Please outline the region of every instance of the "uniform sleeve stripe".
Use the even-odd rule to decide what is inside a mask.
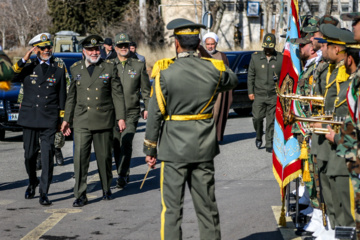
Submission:
[[[12,67],[13,71],[16,73],[20,73],[21,72],[23,68],[20,68],[18,65],[18,63],[15,63]]]

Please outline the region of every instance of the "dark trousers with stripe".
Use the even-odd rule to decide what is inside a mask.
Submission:
[[[75,144],[74,159],[74,165],[75,181],[74,192],[75,198],[86,195],[87,185],[87,178],[90,161],[91,147],[91,143],[93,142],[100,179],[102,186],[103,191],[109,191],[110,189],[112,178],[112,157],[111,153],[112,147],[113,130],[111,129],[92,131],[87,129],[75,128],[74,131],[74,140]]]
[[[161,239],[173,240],[182,239],[182,231],[181,227],[183,212],[183,208],[185,185],[187,183],[191,194],[198,221],[200,236],[200,240],[217,240],[221,239],[219,214],[215,197],[215,190],[214,167],[213,161],[194,163],[181,163],[165,161],[162,161],[161,166],[161,177],[160,181],[162,210],[161,215]]]
[[[56,129],[38,128],[31,128],[23,127],[23,140],[24,144],[23,146],[25,151],[24,155],[25,159],[25,165],[27,173],[29,177],[29,183],[32,185],[36,184],[38,180],[36,173],[36,161],[39,149],[41,151],[41,158],[42,170],[40,180],[40,185],[39,190],[40,194],[47,194],[52,180],[53,175],[54,159],[53,161],[54,153],[55,149],[54,144]],[[40,138],[41,143],[38,142]]]

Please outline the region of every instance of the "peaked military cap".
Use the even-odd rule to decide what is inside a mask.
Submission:
[[[299,38],[290,39],[290,42],[297,45],[300,44],[307,44],[313,42],[309,39],[312,37],[312,33],[307,33],[305,37]]]
[[[103,44],[103,38],[98,35],[90,35],[80,41],[79,44],[83,46],[83,48],[89,48],[93,47],[100,46]]]
[[[47,46],[53,46],[53,44],[51,40],[51,34],[49,33],[40,33],[31,39],[28,44],[34,46],[44,47]]]
[[[308,26],[303,28],[303,31],[308,33],[312,33],[320,31],[320,25],[325,24],[331,24],[335,26],[337,26],[339,22],[339,20],[332,16],[328,15],[325,15],[319,19],[318,20],[316,24],[312,24]],[[315,19],[310,22],[315,22],[317,17],[314,17],[314,18]]]
[[[131,42],[129,37],[128,34],[124,33],[120,33],[116,35],[115,38],[115,45],[125,43],[129,43],[130,45],[130,41]]]
[[[271,33],[267,33],[264,37],[262,47],[265,48],[275,48],[276,43],[276,39],[274,34]]]
[[[350,32],[351,31],[346,31],[347,33],[344,32],[344,33],[340,35],[339,40],[343,42],[345,42],[346,45],[344,45],[348,48],[360,49],[360,44],[355,40],[354,39],[354,33]]]
[[[346,42],[343,40],[347,39],[354,38],[354,34],[351,32],[345,29],[342,29],[338,28],[331,24],[322,24],[320,27],[320,31],[323,35],[323,38],[316,38],[319,42],[320,43],[324,43],[342,45],[346,45]]]
[[[360,12],[354,12],[352,13],[344,13],[340,15],[340,18],[345,21],[350,21],[359,20],[360,18]]]
[[[198,24],[186,19],[180,18],[170,21],[167,25],[167,29],[170,30],[174,29],[174,33],[171,37],[175,35],[196,35],[200,34],[200,28],[206,28],[206,26],[202,24]]]

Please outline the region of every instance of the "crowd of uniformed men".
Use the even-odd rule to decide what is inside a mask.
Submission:
[[[23,95],[18,123],[24,128],[25,165],[29,178],[29,185],[25,193],[25,199],[34,198],[36,187],[40,184],[40,205],[51,205],[47,195],[52,178],[55,134],[60,131],[67,137],[74,131],[74,150],[75,194],[74,208],[87,204],[86,181],[92,141],[94,146],[103,192],[103,200],[111,200],[112,160],[112,148],[118,173],[117,187],[122,188],[128,183],[132,150],[132,142],[140,115],[147,121],[144,149],[149,167],[155,168],[157,156],[161,161],[161,195],[162,199],[161,230],[161,239],[181,239],[181,213],[185,182],[195,188],[191,192],[199,220],[200,234],[201,239],[220,239],[219,217],[214,194],[214,173],[213,158],[219,153],[213,114],[216,94],[234,88],[237,82],[236,76],[222,61],[211,58],[215,52],[210,48],[205,58],[199,58],[199,32],[205,26],[183,19],[175,19],[168,24],[167,29],[174,29],[176,58],[159,60],[154,66],[152,76],[156,79],[151,89],[144,59],[130,52],[131,41],[125,32],[115,36],[115,51],[111,39],[103,39],[96,35],[89,36],[80,42],[83,48],[83,59],[71,66],[72,79],[67,84],[66,67],[62,61],[52,56],[52,44],[49,33],[38,34],[29,42],[33,47],[12,68],[14,72],[14,77],[5,58],[0,61],[2,81],[21,81],[23,85]],[[302,17],[301,37],[289,41],[299,45],[299,55],[303,68],[298,81],[297,94],[305,96],[324,96],[324,105],[300,102],[298,110],[308,118],[323,118],[345,122],[339,127],[318,122],[309,124],[295,123],[292,131],[303,147],[308,148],[308,155],[303,158],[305,191],[299,202],[307,208],[301,213],[312,216],[307,225],[295,233],[311,239],[335,239],[335,227],[354,227],[360,240],[360,162],[358,150],[360,131],[358,98],[360,81],[359,61],[360,43],[360,13],[347,13],[340,16],[343,21],[352,21],[353,32],[340,27],[338,19],[326,15],[320,18],[311,16]],[[249,98],[253,101],[254,127],[257,133],[255,143],[258,148],[262,146],[263,119],[266,115],[266,150],[272,153],[272,138],[276,99],[273,75],[280,75],[282,54],[274,50],[276,42],[274,34],[266,34],[263,41],[264,52],[254,52],[250,63],[248,82]],[[39,181],[36,175],[36,159],[41,148],[42,173]],[[140,114],[140,89],[146,110]],[[209,35],[217,42],[217,35]],[[36,54],[36,58],[30,59],[32,53]],[[3,89],[6,83],[0,82]],[[105,48],[99,48],[105,42]],[[197,101],[191,101],[196,95]]]
[[[219,154],[218,137],[221,141],[226,120],[214,120],[213,111],[217,97],[220,103],[214,114],[219,115],[219,108],[225,107],[227,117],[231,96],[231,91],[237,84],[237,77],[227,66],[226,56],[215,49],[219,37],[213,33],[203,36],[204,45],[209,46],[200,50],[201,54],[196,53],[200,46],[200,29],[206,26],[183,19],[175,19],[168,24],[167,28],[174,31],[176,58],[159,60],[154,66],[152,76],[155,80],[151,88],[145,64],[145,58],[136,52],[136,46],[125,32],[115,36],[115,51],[111,38],[104,39],[97,35],[91,35],[81,40],[83,59],[71,65],[71,81],[64,62],[52,55],[52,43],[50,33],[41,33],[30,40],[31,49],[17,62],[10,69],[9,60],[5,56],[1,58],[1,73],[0,89],[9,89],[9,81],[23,83],[19,99],[21,104],[18,122],[23,128],[25,166],[30,181],[25,193],[26,200],[34,198],[36,188],[39,184],[39,203],[45,207],[52,204],[47,195],[53,174],[55,148],[60,148],[56,140],[56,135],[70,136],[73,131],[74,147],[73,153],[75,182],[73,207],[81,207],[88,203],[87,195],[87,176],[90,160],[91,147],[93,143],[103,194],[103,200],[112,200],[112,194],[110,188],[112,177],[112,151],[114,155],[118,177],[116,187],[124,188],[129,180],[132,143],[140,116],[148,118],[144,146],[145,159],[150,168],[154,168],[158,157],[161,162],[161,179],[160,183],[162,203],[161,226],[161,239],[181,239],[182,206],[185,184],[189,185],[198,217],[201,239],[221,239],[219,215],[215,198],[214,157]],[[41,163],[41,176],[39,181],[37,175],[37,158]],[[140,108],[140,96],[143,100],[146,108],[142,112]],[[217,137],[216,122],[221,126]],[[57,164],[62,166],[63,160],[57,160]],[[225,92],[222,97],[218,96],[220,92]]]
[[[297,230],[295,234],[303,236],[307,239],[335,239],[337,226],[337,237],[351,228],[360,240],[360,171],[358,145],[360,139],[359,122],[359,90],[360,78],[359,63],[360,41],[360,12],[342,14],[341,19],[345,21],[352,21],[353,32],[340,26],[339,20],[329,15],[321,17],[305,16],[301,17],[301,37],[290,40],[293,44],[299,44],[299,57],[302,63],[302,67],[295,95],[300,96],[323,96],[323,102],[307,101],[296,102],[294,112],[306,118],[293,124],[292,131],[302,147],[303,175],[302,179],[305,185],[305,190],[301,192],[300,205],[303,209],[300,213],[312,217],[304,227]],[[276,96],[274,90],[273,73],[279,76],[279,70],[275,60],[280,54],[274,51],[269,53],[269,43],[274,47],[274,35],[270,34],[265,36],[263,43],[264,53],[253,53],[250,65],[248,78],[249,98],[254,100],[253,108],[254,126],[257,133],[255,144],[259,149],[262,143],[262,119],[267,115],[266,144],[266,149],[272,147],[273,122],[275,113]],[[347,240],[351,237],[351,232],[347,235]],[[321,122],[321,120],[329,120],[332,122]]]

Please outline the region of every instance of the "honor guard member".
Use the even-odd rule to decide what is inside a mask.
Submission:
[[[143,115],[144,119],[147,119],[148,113],[148,106],[150,95],[150,90],[151,88],[148,74],[147,73],[145,63],[136,58],[130,58],[130,41],[129,36],[125,33],[119,33],[115,38],[117,57],[114,61],[115,62],[123,89],[126,111],[126,130],[120,134],[116,125],[114,129],[114,141],[113,143],[114,155],[118,176],[116,187],[123,189],[129,181],[130,168],[130,164],[133,146],[132,145],[138,122],[140,115],[140,91],[144,102],[145,108]]]
[[[355,218],[357,239],[360,239],[360,181],[359,176],[360,172],[359,157],[359,144],[360,134],[358,129],[360,129],[358,104],[360,80],[360,70],[358,66],[360,61],[359,57],[360,47],[360,12],[353,13],[345,13],[340,16],[343,21],[353,21],[352,25],[354,34],[354,40],[346,42],[346,51],[347,57],[344,61],[352,82],[347,93],[347,102],[349,111],[349,115],[342,126],[339,133],[334,137],[335,134],[332,130],[330,135],[325,136],[329,139],[337,143],[337,152],[338,156],[345,158],[347,162],[347,166],[349,171],[354,192],[355,204]]]
[[[318,149],[317,160],[319,165],[322,193],[326,206],[326,212],[329,218],[329,229],[319,234],[320,239],[335,239],[335,226],[344,226],[351,227],[355,226],[354,217],[352,214],[351,205],[353,205],[350,196],[351,191],[349,183],[349,175],[344,158],[339,157],[336,153],[336,144],[331,144],[325,137],[325,135],[320,135],[318,141]],[[319,40],[320,43],[327,43],[327,57],[330,64],[328,69],[334,69],[329,75],[326,80],[326,84],[324,96],[325,98],[325,112],[329,112],[334,116],[334,120],[340,120],[345,117],[348,113],[346,98],[346,93],[349,86],[349,74],[346,73],[345,60],[345,48],[346,43],[339,38],[342,36],[348,39],[353,38],[353,34],[349,31],[340,29],[330,24],[322,24],[319,29],[323,34],[323,40]],[[327,128],[326,124],[317,123],[312,125],[315,128]]]
[[[265,49],[261,52],[256,52],[252,54],[248,72],[248,89],[249,99],[254,101],[252,105],[253,123],[256,133],[256,139],[255,144],[259,150],[262,144],[263,126],[263,120],[266,116],[266,132],[265,136],[266,142],[265,146],[267,152],[272,153],[274,127],[274,123],[276,103],[277,96],[275,90],[275,83],[273,79],[274,74],[280,76],[281,67],[282,65],[283,55],[279,52],[275,51],[276,40],[274,34],[269,33],[264,36],[262,47]]]
[[[9,90],[10,88],[10,82],[12,79],[14,74],[11,61],[7,55],[1,50],[0,51],[0,90]]]
[[[34,197],[36,187],[39,183],[36,173],[36,159],[38,151],[41,150],[42,171],[40,181],[40,196],[39,201],[41,205],[50,205],[51,203],[47,196],[50,184],[53,176],[54,156],[54,146],[55,134],[59,126],[61,113],[64,110],[66,98],[66,85],[65,70],[64,66],[57,63],[52,56],[52,48],[53,44],[48,33],[41,33],[30,40],[29,45],[34,46],[25,55],[25,56],[12,66],[15,73],[13,82],[22,82],[24,93],[19,115],[18,124],[23,127],[23,135],[25,155],[25,164],[27,172],[29,176],[29,185],[25,193],[25,198],[30,199]],[[29,59],[32,52],[36,53],[37,57],[31,60]],[[39,139],[41,140],[40,146]]]
[[[85,205],[88,200],[86,196],[87,186],[87,175],[89,166],[91,149],[91,144],[93,141],[103,193],[103,200],[112,200],[110,188],[112,177],[112,150],[113,128],[115,124],[115,118],[121,133],[125,128],[125,110],[124,101],[121,84],[117,74],[116,66],[109,60],[103,61],[100,57],[100,47],[103,41],[101,37],[97,35],[90,35],[80,42],[83,48],[84,59],[73,64],[71,68],[72,79],[66,103],[64,120],[61,129],[65,136],[69,136],[71,132],[70,125],[71,123],[74,130],[74,140],[75,144],[74,157],[74,167],[75,179],[74,194],[76,199],[73,203],[73,207],[80,207]]]
[[[196,51],[200,42],[199,38],[200,28],[206,28],[201,24],[197,24],[185,19],[174,19],[167,26],[168,30],[174,29],[175,43],[177,58],[160,60],[155,64],[152,76],[156,75],[153,94],[149,104],[149,112],[144,143],[144,152],[146,156],[146,161],[153,169],[158,158],[161,162],[161,173],[160,182],[162,207],[161,218],[161,239],[182,239],[182,232],[181,227],[185,185],[188,184],[198,219],[200,236],[201,240],[221,239],[219,215],[215,198],[214,158],[219,152],[219,147],[216,138],[216,129],[212,115],[213,107],[218,93],[231,90],[237,85],[237,77],[231,70],[224,65],[223,61],[210,58],[199,58]]]

